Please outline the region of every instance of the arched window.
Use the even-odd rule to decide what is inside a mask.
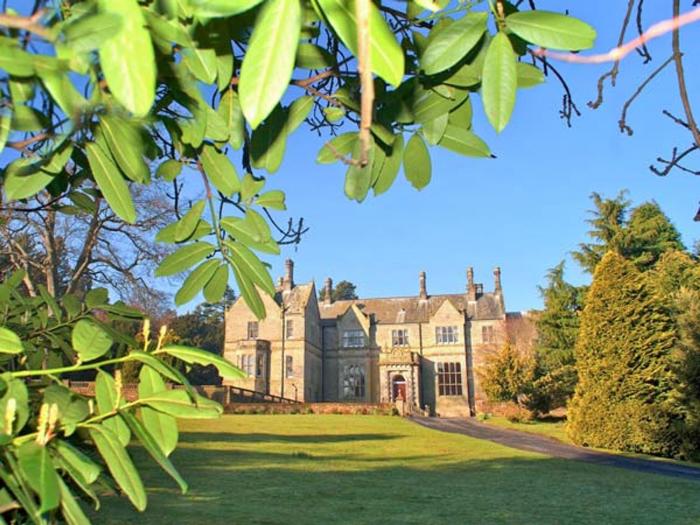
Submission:
[[[344,399],[363,399],[365,395],[365,375],[364,368],[359,365],[348,365],[344,367],[343,380],[343,395]]]

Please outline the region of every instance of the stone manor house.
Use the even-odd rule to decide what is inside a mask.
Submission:
[[[443,416],[473,416],[486,400],[479,383],[478,370],[487,355],[504,343],[506,321],[517,314],[506,314],[499,267],[493,270],[493,291],[485,292],[482,284],[475,283],[472,267],[467,269],[466,289],[463,293],[432,295],[427,292],[425,272],[420,272],[418,296],[331,301],[332,280],[326,278],[324,300],[319,300],[314,282],[299,284],[294,282],[292,261],[287,259],[285,276],[281,278],[274,299],[262,293],[268,317],[259,322],[240,297],[226,314],[225,357],[247,373],[247,377],[227,384],[306,402],[344,402],[381,403],[405,400],[409,406],[427,408],[431,413]]]

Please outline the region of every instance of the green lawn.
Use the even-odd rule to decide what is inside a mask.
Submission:
[[[133,453],[149,488],[148,510],[140,516],[123,499],[113,497],[103,498],[103,509],[95,523],[196,524],[398,523],[558,523],[664,523],[700,523],[700,483],[551,458],[523,452],[463,436],[432,431],[397,417],[332,415],[248,416],[240,415],[209,422],[188,422],[183,425],[182,443],[172,458],[190,484],[190,492],[183,497],[138,447]]]
[[[502,416],[492,416],[485,420],[484,423],[506,428],[542,435],[559,440],[566,443],[572,443],[568,437],[566,431],[566,419],[553,418],[544,420],[538,420],[530,422],[512,422]]]

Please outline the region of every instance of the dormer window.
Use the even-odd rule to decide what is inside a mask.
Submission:
[[[365,346],[365,338],[363,330],[347,330],[342,332],[342,348],[360,348]]]
[[[436,342],[438,345],[445,344],[457,344],[459,331],[457,326],[437,326],[436,329]]]
[[[256,339],[258,338],[259,330],[259,326],[257,321],[249,321],[247,324],[247,339]]]

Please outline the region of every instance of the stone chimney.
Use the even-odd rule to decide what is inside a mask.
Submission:
[[[283,287],[284,281],[283,277],[281,275],[278,279],[277,287],[281,289]]]
[[[329,277],[325,279],[324,286],[324,298],[323,302],[326,306],[332,304],[332,292],[333,286],[332,279]]]
[[[422,300],[427,300],[426,278],[426,274],[423,270],[419,275],[419,298]]]
[[[467,301],[476,301],[476,287],[474,281],[474,276],[473,267],[467,267]]]
[[[493,271],[494,277],[494,292],[497,293],[502,293],[501,278],[501,271],[500,267],[495,267]]]
[[[293,277],[294,265],[293,261],[290,259],[285,260],[285,274],[283,282],[285,291],[291,291],[294,286],[294,281]]]

